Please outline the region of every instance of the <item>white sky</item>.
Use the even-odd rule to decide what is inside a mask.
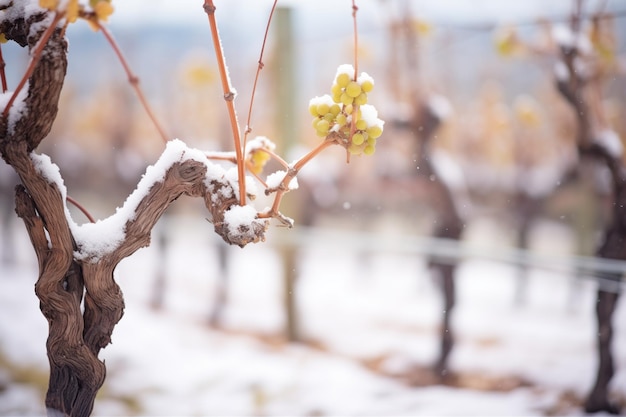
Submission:
[[[412,0],[413,9],[416,13],[443,22],[517,20],[565,13],[571,10],[572,0],[528,0],[518,1],[496,0]],[[115,23],[131,23],[157,21],[187,22],[205,18],[202,8],[203,0],[119,0],[113,2],[117,10],[113,18]],[[232,16],[237,14],[264,13],[272,6],[273,0],[214,0],[220,14],[224,16]],[[330,10],[341,13],[342,3],[345,3],[345,8],[349,13],[351,6],[351,0],[281,0],[278,5],[290,5],[303,11],[313,18],[316,12],[327,14]],[[382,7],[390,7],[399,1],[385,0],[358,0],[357,4],[363,14],[378,13]],[[608,0],[607,7],[614,9],[620,7],[618,0]],[[587,2],[589,8],[593,8],[600,1],[592,0]]]

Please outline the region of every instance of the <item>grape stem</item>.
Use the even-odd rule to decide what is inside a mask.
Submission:
[[[356,0],[352,0],[352,14],[353,20],[354,42],[354,80],[356,81],[358,73],[358,41],[357,18],[357,14],[358,8],[356,4]]]
[[[211,31],[213,45],[218,65],[224,96],[228,111],[234,142],[238,174],[239,192],[240,190],[239,203],[241,206],[245,205],[246,198],[245,181],[245,165],[239,127],[238,125],[236,112],[234,104],[235,93],[232,91],[226,69],[225,61],[215,17],[215,12],[216,8],[212,0],[205,0],[203,8],[207,14]]]
[[[282,218],[279,209],[284,194],[290,190],[288,186],[292,179],[297,176],[302,167],[309,162],[326,148],[334,144],[338,144],[339,140],[336,134],[332,133],[326,137],[326,139],[308,153],[301,158],[291,167],[286,163],[287,173],[275,190],[266,189],[266,194],[273,191],[277,192],[272,206],[268,211],[258,214],[258,218]]]
[[[356,4],[356,0],[352,0],[352,13],[353,21],[354,43],[354,75],[353,77],[354,81],[357,81],[358,73],[358,39],[357,18],[357,14],[358,8]],[[349,136],[351,139],[356,131],[356,121],[358,113],[359,105],[354,102],[351,121],[350,126],[350,132]],[[347,152],[346,161],[348,164],[350,161],[350,154],[351,153]]]

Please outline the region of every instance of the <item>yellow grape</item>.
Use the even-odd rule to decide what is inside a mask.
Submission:
[[[334,105],[330,106],[329,112],[334,116],[336,116],[340,113],[341,109],[339,105],[337,104],[332,104]]]
[[[319,132],[323,132],[325,134],[327,133],[330,127],[330,124],[328,120],[324,119],[318,119],[315,129]]]
[[[360,145],[364,143],[365,139],[362,133],[355,133],[352,137],[352,144],[356,145]]]
[[[335,117],[332,113],[328,112],[330,113],[326,113],[323,117],[323,119],[328,120],[326,121],[332,122],[335,118]]]
[[[361,146],[357,146],[357,145],[352,144],[348,147],[348,151],[353,155],[359,155],[362,151]]]
[[[355,99],[355,103],[359,105],[363,105],[367,103],[367,95],[365,92],[361,92]]]
[[[366,80],[361,83],[361,87],[364,92],[367,93],[372,91],[374,87],[374,83],[370,80]]]
[[[375,125],[373,126],[372,126],[367,129],[367,133],[370,138],[372,138],[376,139],[382,135],[382,129],[380,126],[376,125]]]
[[[353,104],[354,98],[350,96],[346,93],[345,92],[341,94],[340,100],[345,106]]]
[[[338,93],[340,94],[334,94],[332,95],[332,99],[334,103],[342,103],[341,98],[342,93]]]
[[[310,104],[309,109],[310,114],[315,117],[319,116],[317,109],[318,106],[315,104]]]
[[[367,128],[367,123],[366,121],[361,119],[362,120],[357,120],[355,125],[357,130],[366,130]]]
[[[354,98],[358,97],[361,93],[362,92],[360,84],[354,81],[350,81],[345,88],[345,93],[351,97]]]
[[[348,105],[344,108],[345,112],[347,115],[351,115],[353,111],[353,107],[351,103],[350,105]]]
[[[335,83],[335,84],[332,85],[331,89],[331,93],[334,95],[341,94],[343,90],[343,88],[339,85]]]
[[[367,155],[371,155],[375,153],[375,146],[368,144],[368,146],[367,144],[363,150],[363,153]]]
[[[336,122],[341,126],[345,125],[347,122],[347,116],[341,113],[336,116]]]
[[[344,88],[350,83],[351,79],[351,77],[346,73],[341,73],[337,75],[336,81],[338,86],[342,88]]]
[[[317,105],[317,111],[318,115],[322,116],[329,112],[329,105],[325,103],[321,103]]]

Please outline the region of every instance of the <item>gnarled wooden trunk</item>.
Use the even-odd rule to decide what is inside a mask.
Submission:
[[[241,246],[264,239],[268,219],[257,219],[234,228],[225,221],[225,212],[237,204],[235,186],[216,170],[208,176],[209,166],[204,153],[188,148],[179,141],[169,142],[159,163],[158,175],[144,175],[132,203],[127,202],[130,213],[121,218],[119,212],[110,217],[122,222],[122,239],[114,245],[101,250],[85,250],[84,236],[78,237],[76,232],[85,228],[76,225],[68,214],[66,190],[57,167],[46,157],[35,153],[36,148],[49,132],[57,113],[57,107],[67,68],[67,45],[62,28],[48,26],[55,23],[50,12],[26,10],[28,3],[15,1],[3,6],[7,11],[0,22],[0,33],[29,50],[32,62],[36,63],[25,87],[25,94],[20,94],[14,104],[5,110],[0,120],[0,154],[17,172],[22,183],[16,190],[16,213],[23,219],[38,260],[39,275],[35,288],[42,312],[49,324],[47,351],[50,367],[50,377],[46,405],[51,415],[88,416],[92,411],[96,395],[105,380],[106,367],[98,358],[99,351],[110,343],[113,329],[123,315],[124,303],[122,293],[114,278],[114,271],[119,262],[150,242],[151,229],[170,204],[183,194],[203,198],[214,224],[215,231],[228,243]],[[46,35],[50,35],[42,49],[37,47]],[[91,240],[98,241],[98,236],[90,236]]]

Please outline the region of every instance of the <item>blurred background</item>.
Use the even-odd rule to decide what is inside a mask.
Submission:
[[[557,33],[569,26],[574,1],[422,0],[370,0],[358,2],[358,66],[376,80],[369,99],[386,123],[374,156],[346,159],[345,150],[331,148],[306,166],[298,177],[301,188],[285,196],[282,212],[296,221],[294,230],[271,226],[266,242],[242,249],[227,247],[213,231],[202,202],[184,198],[174,203],[153,231],[152,245],[120,263],[116,279],[127,297],[125,315],[113,333],[113,343],[100,354],[107,364],[108,376],[93,413],[99,415],[579,415],[596,374],[596,290],[620,291],[625,283],[599,279],[595,270],[623,274],[626,263],[602,261],[594,257],[611,212],[612,197],[607,171],[580,167],[576,144],[576,116],[556,89],[554,67],[559,58]],[[41,148],[60,168],[69,193],[100,220],[114,213],[165,148],[104,37],[81,22],[69,27],[69,67],[55,126]],[[117,2],[109,25],[168,135],[204,150],[232,150],[232,141],[206,15],[199,0]],[[252,136],[269,136],[287,161],[295,160],[318,143],[308,110],[309,98],[329,93],[338,65],[354,62],[352,1],[279,1],[270,32],[251,120]],[[33,290],[37,274],[36,259],[23,226],[13,211],[13,189],[18,180],[0,160],[0,414],[5,415],[40,415],[47,386],[46,325]],[[594,73],[590,100],[597,133],[621,145],[626,137],[626,79],[625,74],[626,4],[613,0],[583,3],[583,31],[589,42],[588,70]],[[243,130],[264,33],[272,1],[216,1],[218,24]],[[610,386],[610,398],[626,410],[626,308],[622,301],[615,312],[613,348],[616,372]],[[9,86],[15,86],[28,62],[26,52],[10,44],[2,44]],[[71,208],[76,223],[87,222],[81,213]],[[262,197],[254,204],[261,209],[272,202]]]

